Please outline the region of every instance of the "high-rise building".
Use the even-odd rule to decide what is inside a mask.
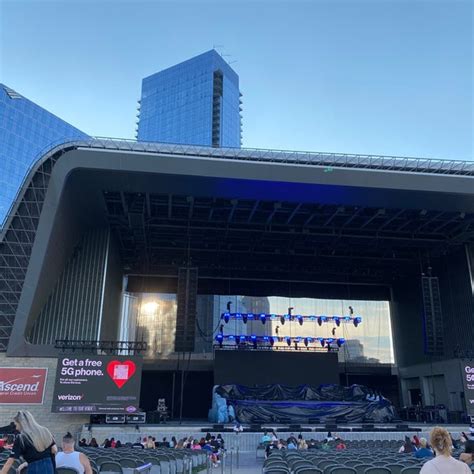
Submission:
[[[24,179],[30,168],[35,162],[48,148],[66,141],[84,138],[89,136],[19,94],[7,86],[0,84],[0,228],[2,227],[8,212]]]
[[[219,147],[241,147],[241,94],[239,90],[239,77],[221,56],[214,49],[202,54],[143,79],[141,98],[139,105],[137,139],[141,141],[154,141],[166,143],[186,144]]]

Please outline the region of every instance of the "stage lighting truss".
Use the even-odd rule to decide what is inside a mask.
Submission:
[[[276,342],[285,343],[290,347],[293,344],[302,344],[306,347],[316,344],[322,347],[326,347],[330,346],[335,347],[340,347],[347,341],[343,338],[327,338],[307,336],[299,336],[295,337],[285,336],[276,336],[238,335],[225,335],[220,333],[215,336],[215,340],[221,348],[225,343],[232,343],[236,345],[244,344],[247,345],[251,344],[255,349],[259,346],[269,346],[273,347]]]
[[[350,323],[357,327],[362,321],[361,316],[341,316],[335,315],[331,316],[321,315],[297,315],[289,314],[281,315],[277,314],[255,313],[237,313],[225,312],[221,314],[221,320],[227,323],[231,320],[242,320],[246,325],[248,321],[260,321],[263,325],[268,321],[274,321],[278,322],[282,325],[284,325],[286,321],[296,321],[301,325],[307,321],[316,322],[320,326],[324,323],[334,323],[338,327],[343,323],[345,324]]]

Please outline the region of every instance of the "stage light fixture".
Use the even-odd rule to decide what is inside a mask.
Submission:
[[[251,335],[250,339],[253,345],[254,349],[257,349],[257,336],[253,335]]]
[[[345,339],[343,338],[339,338],[338,337],[337,342],[338,347],[340,347],[345,343]]]
[[[303,324],[303,316],[301,315],[297,315],[297,319],[300,326],[304,325]]]
[[[327,338],[327,343],[330,344],[334,342],[334,338]]]
[[[244,343],[246,339],[245,336],[239,336],[239,343]]]
[[[323,347],[325,346],[325,341],[326,343],[325,339],[321,338],[319,338],[319,340],[322,348]]]
[[[263,323],[261,324],[265,324],[266,322],[266,315],[265,313],[261,313],[259,317],[261,322]]]
[[[269,341],[272,348],[274,346],[274,342],[275,342],[273,337],[269,337]]]
[[[227,312],[225,313],[224,314],[224,318],[223,318],[226,324],[229,322],[230,318],[230,314],[231,313]]]
[[[307,348],[308,346],[309,342],[308,338],[304,338],[304,344]]]
[[[283,326],[285,323],[285,317],[283,314],[280,318],[280,322]]]
[[[244,324],[247,324],[248,318],[248,317],[247,313],[243,313],[242,316],[242,320]]]
[[[248,319],[254,319],[254,316],[256,316],[252,313],[248,313],[247,315]]]
[[[321,326],[322,324],[322,318],[320,315],[317,319],[318,325]]]
[[[340,318],[338,316],[334,316],[333,319],[337,326],[339,327],[341,323]]]
[[[222,348],[223,344],[223,336],[222,334],[218,334],[216,337],[216,341],[218,342],[220,348]]]
[[[286,341],[288,346],[291,346],[291,339],[290,337],[286,337]]]
[[[361,322],[362,321],[361,317],[356,317],[353,319],[353,323],[355,327],[359,327],[358,326]]]

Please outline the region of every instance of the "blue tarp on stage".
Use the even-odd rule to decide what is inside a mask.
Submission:
[[[264,422],[284,422],[304,423],[316,419],[325,422],[329,420],[335,420],[349,422],[365,422],[369,421],[381,423],[392,421],[395,417],[395,411],[390,401],[363,386],[355,385],[348,387],[344,387],[337,385],[322,385],[318,387],[305,386],[291,387],[276,385],[270,385],[258,387],[246,387],[238,385],[216,386],[214,390],[213,406],[216,410],[211,410],[212,421],[224,422],[228,420],[228,405],[233,407],[237,420],[241,423]]]

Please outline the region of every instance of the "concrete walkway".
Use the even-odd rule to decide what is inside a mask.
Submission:
[[[228,450],[224,465],[219,465],[217,468],[211,467],[210,474],[261,474],[263,463],[263,458],[256,459],[255,452],[247,452],[239,453],[238,466],[237,465],[237,458],[235,452],[231,453]]]

